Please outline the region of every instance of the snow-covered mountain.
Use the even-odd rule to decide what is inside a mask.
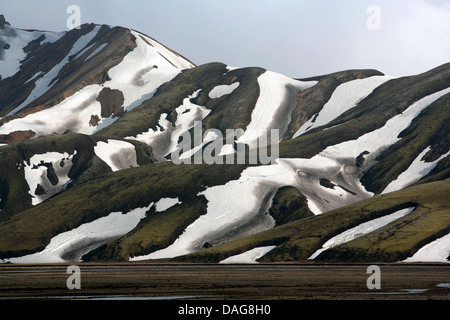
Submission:
[[[58,33],[13,28],[3,19],[0,28],[0,215],[0,259],[5,262],[56,262],[60,261],[169,259],[231,263],[236,262],[311,260],[365,261],[446,261],[450,254],[450,212],[448,199],[450,112],[450,62],[420,75],[396,78],[374,70],[348,70],[306,79],[295,79],[261,68],[238,68],[215,62],[198,66],[150,37],[137,31],[104,25],[86,24],[79,29]],[[255,161],[251,152],[267,145],[271,147]]]

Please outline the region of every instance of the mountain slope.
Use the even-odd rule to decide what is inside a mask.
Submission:
[[[400,261],[412,256],[422,246],[449,233],[449,205],[445,195],[449,192],[449,182],[445,180],[412,187],[384,195],[379,195],[367,200],[312,217],[306,218],[283,225],[264,232],[216,246],[202,251],[177,258],[177,261],[200,261],[219,262],[231,256],[241,254],[253,248],[275,246],[272,250],[263,256],[259,261],[264,262],[306,260],[314,256],[319,249],[331,239],[359,225],[391,215],[396,212],[409,208],[408,213],[392,221],[384,226],[380,224],[374,231],[364,234],[361,230],[357,233],[349,234],[343,243],[336,241],[313,259],[320,261],[348,261],[365,262],[388,261]]]
[[[10,65],[13,59],[22,59],[14,74],[3,74],[0,84],[1,91],[0,114],[1,118],[0,136],[7,142],[15,132],[31,130],[34,137],[55,132],[62,133],[67,130],[90,134],[112,122],[125,111],[130,110],[152,95],[158,86],[171,79],[183,69],[194,67],[192,63],[145,35],[125,28],[86,24],[77,29],[55,35],[48,41],[49,33],[27,31],[5,26],[0,32],[0,40],[9,44],[8,50],[3,49],[5,57],[1,63]],[[9,50],[20,51],[21,45],[25,56],[16,55],[8,59]],[[111,108],[111,102],[117,105]]]
[[[0,170],[0,258],[12,262],[45,262],[58,261],[175,259],[218,262],[237,254],[265,254],[261,261],[287,261],[307,259],[329,241],[336,245],[317,256],[316,260],[361,261],[399,261],[449,232],[447,189],[449,168],[450,63],[418,75],[394,78],[375,70],[349,70],[306,79],[294,79],[260,68],[233,68],[217,62],[197,66],[144,34],[126,28],[85,24],[81,29],[62,33],[26,31],[13,28],[5,23],[0,31],[0,40],[6,43],[1,62],[10,66],[0,80],[1,111],[0,136]],[[13,47],[21,63],[12,62],[5,53]],[[342,239],[357,235],[358,239],[342,244]],[[270,144],[267,154],[259,147]],[[259,152],[256,161],[252,154],[255,149]],[[372,219],[385,217],[384,223]]]

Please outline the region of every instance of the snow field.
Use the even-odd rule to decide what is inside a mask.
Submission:
[[[72,156],[67,153],[50,152],[43,154],[38,154],[34,155],[30,158],[29,165],[24,161],[24,168],[25,178],[28,184],[30,190],[29,192],[32,197],[32,205],[36,205],[55,194],[65,189],[66,186],[70,181],[68,174],[72,166],[72,162],[73,156],[77,153],[75,152]],[[51,164],[59,181],[54,185],[52,184],[47,176],[47,167],[42,164]],[[45,194],[37,195],[36,190],[38,184],[42,186],[45,191]]]
[[[13,263],[51,263],[68,262],[64,258],[65,254],[72,252],[81,251],[76,256],[80,258],[84,254],[106,242],[124,235],[133,230],[146,215],[149,210],[155,205],[157,212],[162,212],[177,204],[181,203],[178,198],[162,198],[155,203],[153,202],[147,206],[133,209],[127,213],[117,212],[112,212],[108,215],[82,225],[69,231],[61,233],[51,239],[50,243],[40,252],[20,257],[5,259],[0,261],[2,263],[10,262]]]
[[[219,263],[224,264],[234,264],[234,263],[238,264],[242,263],[243,264],[251,264],[258,263],[256,260],[260,258],[269,252],[277,246],[266,246],[264,247],[258,247],[250,250],[241,254],[229,257],[219,262]]]
[[[435,168],[439,161],[440,161],[449,155],[450,151],[440,157],[436,160],[431,162],[426,162],[422,160],[424,155],[432,149],[429,145],[425,150],[423,150],[411,164],[409,168],[398,176],[397,179],[393,180],[382,192],[382,194],[399,190],[404,188],[418,181],[422,178],[426,176],[429,172]]]
[[[256,147],[257,142],[262,132],[266,132],[270,129],[281,129],[287,127],[286,123],[289,123],[290,118],[283,117],[282,123],[273,123],[273,120],[277,118],[276,116],[284,112],[283,108],[287,98],[291,98],[292,90],[296,92],[307,89],[317,84],[317,81],[302,82],[274,72],[267,71],[258,77],[258,82],[260,89],[260,94],[251,115],[251,121],[242,137],[238,138],[238,142],[246,143],[251,147]],[[282,138],[282,133],[278,135]]]
[[[355,140],[344,142],[327,148],[322,152],[310,159],[278,159],[277,164],[268,166],[261,166],[244,170],[239,180],[231,181],[224,185],[208,188],[199,194],[205,196],[208,201],[208,212],[186,228],[184,232],[173,244],[168,247],[145,256],[132,258],[138,260],[169,258],[189,253],[199,249],[199,245],[204,241],[214,239],[214,234],[220,234],[227,230],[231,231],[238,221],[243,222],[257,213],[259,208],[264,207],[261,201],[270,193],[274,194],[279,187],[288,185],[296,187],[299,191],[307,197],[309,208],[316,214],[372,197],[373,193],[367,192],[358,179],[359,169],[354,166],[354,159],[365,150],[373,152],[390,145],[399,140],[398,136],[423,109],[442,96],[450,91],[450,87],[423,98],[413,104],[401,114],[387,121],[383,127],[366,134]],[[381,222],[373,222],[362,226],[363,230],[351,231],[346,236],[354,237],[358,233],[362,233],[364,229],[369,230]],[[335,185],[332,189],[319,185],[319,179],[323,177],[328,178],[333,177],[330,182]],[[355,194],[351,194],[338,185],[344,186]],[[345,159],[350,159],[352,164],[345,163]],[[406,210],[396,215],[408,214]],[[271,227],[268,223],[265,228]],[[252,117],[252,121],[257,119]],[[331,181],[336,179],[341,181]]]
[[[109,118],[102,119],[97,127],[93,127],[89,123],[92,115],[101,115],[101,105],[96,99],[102,88],[100,85],[90,85],[83,88],[57,105],[47,109],[30,114],[23,118],[14,119],[0,126],[0,134],[7,134],[19,130],[31,130],[36,133],[36,137],[56,132],[60,134],[64,133],[68,129],[75,132],[90,135],[100,128],[104,127],[106,123],[110,122]]]
[[[339,245],[350,241],[369,233],[382,227],[412,212],[416,208],[412,207],[397,211],[391,214],[375,219],[369,221],[361,224],[353,228],[349,229],[334,237],[329,240],[323,244],[322,248],[318,250],[312,255],[307,259],[312,260],[318,256],[324,251]]]
[[[402,113],[393,117],[386,122],[384,126],[371,132],[364,134],[357,139],[348,141],[326,148],[321,154],[327,157],[335,158],[343,155],[355,158],[364,151],[368,151],[371,153],[375,153],[375,152],[393,144],[401,139],[397,137],[401,132],[408,127],[413,119],[424,109],[441,97],[450,92],[450,88],[448,88],[429,95],[415,102]]]
[[[220,85],[213,88],[208,94],[211,99],[217,98],[221,98],[222,96],[230,94],[238,87],[240,83],[238,82],[236,82],[230,85]]]
[[[282,163],[270,166],[251,167],[243,171],[239,180],[233,180],[225,184],[208,188],[197,195],[203,196],[208,200],[207,213],[201,216],[185,229],[184,233],[169,247],[143,256],[137,256],[129,260],[135,261],[151,259],[168,258],[193,252],[206,241],[214,243],[215,238],[231,230],[235,230],[232,236],[236,237],[269,229],[273,227],[275,223],[271,215],[264,215],[267,210],[259,201],[263,198],[270,197],[270,201],[278,187],[284,183],[295,182],[287,167]],[[245,229],[240,234],[238,227],[245,221],[251,220],[257,218],[251,230]]]
[[[113,123],[117,118],[110,117],[101,119],[98,125],[94,127],[89,124],[92,115],[101,116],[101,105],[96,99],[101,90],[105,87],[120,90],[124,96],[124,110],[130,110],[139,105],[145,100],[151,98],[158,87],[165,82],[169,81],[185,68],[194,66],[184,59],[176,55],[158,43],[143,35],[153,46],[146,43],[137,32],[131,31],[136,38],[137,47],[125,56],[122,62],[110,69],[108,73],[111,79],[102,85],[93,84],[85,87],[55,106],[29,115],[23,118],[15,119],[0,127],[0,134],[6,134],[19,130],[33,130],[39,136],[55,132],[62,133],[68,129],[72,131],[89,135]],[[89,42],[95,37],[101,27],[97,25],[91,32],[79,38],[65,58],[47,73],[39,78],[35,83],[35,87],[26,100],[9,114],[12,115],[48,91],[52,86],[51,82],[69,61],[69,57],[74,54],[81,55],[92,47],[95,43],[88,46]],[[104,49],[107,44],[103,44],[86,58],[86,61]],[[27,32],[23,32],[25,36],[32,37]],[[41,74],[35,74],[29,81]]]
[[[145,217],[146,213],[153,205],[153,202],[147,207],[137,208],[125,214],[118,212],[113,212],[106,216],[88,223],[83,224],[78,227],[66,232],[64,232],[52,238],[50,242],[43,251],[21,257],[6,259],[1,262],[22,263],[52,263],[65,262],[62,256],[70,250],[74,250],[78,247],[84,247],[89,240],[97,242],[102,239],[109,240],[122,236],[135,228],[140,221]]]
[[[448,234],[426,245],[421,248],[412,256],[402,261],[404,262],[441,262],[450,263],[447,259],[450,255],[450,234]]]
[[[47,92],[52,86],[51,82],[56,78],[61,70],[69,61],[69,57],[77,53],[81,50],[86,47],[89,42],[96,36],[101,27],[97,25],[92,31],[87,34],[80,37],[74,44],[70,51],[63,60],[56,65],[48,72],[40,78],[35,82],[35,87],[26,100],[8,114],[13,115],[33,101]]]
[[[152,97],[157,88],[164,83],[171,80],[183,70],[193,66],[185,60],[177,56],[155,41],[148,37],[135,31],[130,31],[136,38],[137,47],[125,56],[122,62],[108,71],[111,80],[105,83],[105,86],[122,91],[124,98],[124,109],[128,111],[139,105],[144,101]],[[151,44],[146,43],[143,38]]]
[[[368,78],[349,81],[338,86],[335,90],[327,103],[323,107],[316,117],[313,117],[303,124],[293,136],[295,138],[313,128],[327,124],[345,112],[357,106],[357,104],[371,93],[372,93],[375,88],[394,77],[388,76],[374,76]]]
[[[2,41],[10,46],[8,50],[3,50],[3,57],[0,56],[0,76],[5,79],[14,75],[20,70],[20,61],[26,58],[26,54],[23,50],[30,42],[38,38],[42,35],[45,35],[45,39],[41,43],[41,45],[45,43],[51,43],[56,41],[66,33],[62,32],[58,33],[54,32],[28,31],[15,28],[5,25],[4,29],[0,31],[0,43]]]
[[[113,172],[119,170],[138,166],[135,147],[130,143],[124,141],[109,139],[107,142],[99,141],[94,148],[96,155],[106,163],[108,164]]]

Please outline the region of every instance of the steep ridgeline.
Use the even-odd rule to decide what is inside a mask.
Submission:
[[[0,164],[0,259],[5,262],[52,262],[65,261],[174,259],[179,261],[237,262],[314,260],[353,261],[445,261],[449,254],[450,211],[448,198],[450,113],[450,63],[418,75],[394,78],[375,70],[349,70],[306,79],[294,79],[260,68],[235,68],[217,62],[196,66],[183,57],[147,36],[125,28],[85,24],[79,30],[57,33],[15,29],[5,22],[1,25],[0,82]],[[275,138],[267,140],[275,157],[270,162],[250,161],[249,155],[271,129],[276,129]],[[179,144],[186,139],[192,142],[181,149]],[[237,134],[226,140],[229,129]],[[246,153],[243,159],[238,156],[242,149]]]

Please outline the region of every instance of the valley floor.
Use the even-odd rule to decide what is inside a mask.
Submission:
[[[338,299],[355,300],[450,300],[450,264],[377,264],[379,271],[380,289],[368,289],[368,283],[376,284],[375,274],[368,272],[368,264],[319,264],[315,263],[295,264],[264,264],[246,265],[158,263],[141,262],[137,263],[78,263],[80,270],[78,274],[67,273],[69,264],[38,265],[0,264],[0,300],[42,299],[61,300],[61,299],[152,300],[190,299],[201,300],[332,300]],[[68,289],[67,282],[80,284],[81,289]],[[79,275],[79,279],[72,281],[74,277]]]

